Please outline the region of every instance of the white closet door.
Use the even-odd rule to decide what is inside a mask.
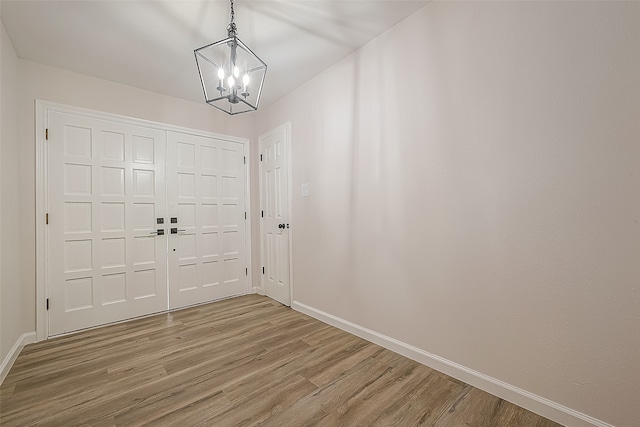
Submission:
[[[169,241],[169,299],[171,309],[246,293],[248,288],[247,269],[248,265],[247,254],[245,207],[245,181],[244,146],[240,143],[196,135],[169,131],[167,161],[170,228]]]
[[[51,112],[49,116],[48,165],[48,202],[49,224],[47,229],[49,302],[49,336],[164,310],[168,307],[166,290],[167,236],[151,234],[165,227],[157,224],[157,218],[164,218],[166,211],[165,166],[166,132],[67,113]]]
[[[263,266],[262,285],[266,296],[274,299],[286,305],[291,305],[290,273],[289,218],[289,199],[288,140],[288,127],[283,125],[259,137],[259,145],[261,156],[260,170],[261,202],[262,215],[261,222],[261,239]]]

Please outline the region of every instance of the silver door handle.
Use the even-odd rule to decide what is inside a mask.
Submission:
[[[184,232],[187,230],[183,229],[171,228],[171,234],[178,234],[180,232]]]
[[[163,229],[158,229],[155,231],[150,233],[150,235],[163,235],[165,234],[165,230]]]

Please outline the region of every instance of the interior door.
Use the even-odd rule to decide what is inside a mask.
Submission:
[[[248,270],[246,228],[245,189],[246,175],[244,144],[204,136],[177,132],[169,132],[167,166],[170,227],[169,242],[169,297],[171,309],[246,293],[248,288],[247,274]]]
[[[261,206],[261,250],[263,266],[262,287],[266,295],[286,305],[291,306],[290,271],[290,250],[289,235],[290,231],[289,214],[289,172],[288,167],[289,133],[289,125],[283,125],[267,133],[259,138],[259,146],[261,159],[260,166]]]
[[[166,214],[165,162],[166,135],[163,131],[62,112],[49,112],[48,151],[48,217],[47,236],[49,299],[49,335],[55,335],[167,309],[166,274],[166,236],[157,232],[165,228],[156,222]]]

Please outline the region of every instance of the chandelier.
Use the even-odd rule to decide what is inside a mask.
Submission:
[[[237,28],[235,22],[234,1],[230,0],[230,22],[227,28],[227,38],[196,49],[194,53],[206,103],[231,115],[257,110],[267,68],[266,64],[245,45],[237,36]]]

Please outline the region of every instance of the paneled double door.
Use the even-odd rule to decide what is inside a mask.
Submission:
[[[247,289],[248,247],[246,229],[246,188],[245,143],[193,133],[173,131],[116,118],[51,111],[48,116],[47,167],[47,272],[49,336],[246,293]]]

